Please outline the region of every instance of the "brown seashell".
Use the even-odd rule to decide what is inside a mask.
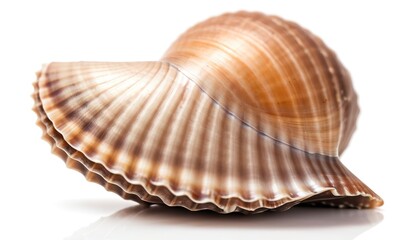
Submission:
[[[53,152],[65,160],[67,166],[83,173],[88,180],[96,182],[127,199],[139,202],[162,203],[171,206],[181,206],[194,211],[208,209],[222,213],[240,212],[259,212],[269,209],[285,210],[300,202],[341,207],[372,208],[383,204],[383,200],[342,165],[338,157],[345,149],[353,133],[358,112],[357,98],[348,73],[331,50],[316,36],[296,24],[277,17],[257,13],[239,12],[211,18],[192,27],[177,39],[159,62],[85,62],[51,63],[43,67],[34,86],[35,111],[39,118],[39,124],[45,131],[44,137],[52,146]]]

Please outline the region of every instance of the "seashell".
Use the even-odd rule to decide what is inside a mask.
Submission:
[[[354,129],[359,110],[349,74],[332,51],[315,35],[298,25],[275,16],[269,16],[259,13],[237,12],[211,18],[192,27],[179,37],[158,62],[72,62],[50,63],[43,67],[34,85],[35,112],[39,115],[38,125],[44,129],[44,137],[52,146],[53,152],[63,158],[68,167],[82,172],[88,180],[98,183],[125,198],[139,202],[162,203],[171,206],[181,206],[194,211],[208,209],[222,213],[239,212],[259,212],[270,209],[286,210],[299,203],[354,208],[371,208],[383,205],[382,199],[351,173],[340,161],[339,157],[348,144]]]

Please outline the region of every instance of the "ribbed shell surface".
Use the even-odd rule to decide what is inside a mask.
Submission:
[[[297,25],[278,18],[260,14],[240,12],[216,17],[195,26],[182,35],[159,62],[92,62],[52,63],[43,67],[34,86],[35,109],[39,118],[39,124],[44,130],[44,136],[51,144],[55,153],[63,158],[69,167],[81,171],[88,179],[98,183],[127,199],[185,207],[191,210],[208,209],[223,213],[238,211],[245,212],[258,212],[269,209],[287,209],[300,202],[345,207],[369,208],[381,205],[382,200],[342,165],[338,157],[347,144],[354,129],[358,110],[356,97],[348,74],[331,51],[317,38]]]

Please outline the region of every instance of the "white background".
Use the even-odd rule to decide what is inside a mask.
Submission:
[[[408,1],[252,1],[148,1],[67,1],[0,1],[0,102],[1,106],[0,127],[0,187],[0,239],[160,239],[188,239],[192,236],[207,239],[266,239],[270,238],[287,239],[382,239],[386,237],[405,239],[418,239],[418,222],[419,177],[420,119],[419,115],[420,95],[420,7]],[[31,108],[33,103],[30,97],[36,70],[45,62],[90,60],[107,61],[128,61],[157,60],[181,32],[197,22],[224,12],[243,9],[275,14],[297,22],[323,38],[328,45],[335,50],[352,75],[355,87],[360,97],[361,114],[358,123],[358,129],[342,159],[346,166],[385,199],[385,205],[379,209],[367,210],[350,210],[298,208],[283,213],[277,212],[252,216],[193,213],[184,210],[159,207],[145,209],[141,207],[126,208],[137,204],[123,200],[95,184],[87,182],[82,175],[66,168],[59,158],[50,154],[49,145],[40,139],[41,131],[35,124],[36,117]]]

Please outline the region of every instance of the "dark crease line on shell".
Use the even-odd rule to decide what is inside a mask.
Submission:
[[[209,95],[200,85],[190,78],[188,74],[182,69],[181,69],[177,66],[169,62],[164,61],[164,62],[169,64],[185,75],[185,77],[187,77],[189,81],[193,82],[195,86],[196,86],[209,98],[229,115],[230,115],[239,121],[244,125],[251,128],[252,129],[262,136],[266,137],[280,144],[285,145],[296,150],[304,152],[310,154],[324,156],[333,157],[335,156],[330,156],[313,152],[309,152],[291,145],[287,143],[277,139],[260,130],[259,130],[253,126],[249,123],[239,117],[234,113],[225,107],[217,100]]]

